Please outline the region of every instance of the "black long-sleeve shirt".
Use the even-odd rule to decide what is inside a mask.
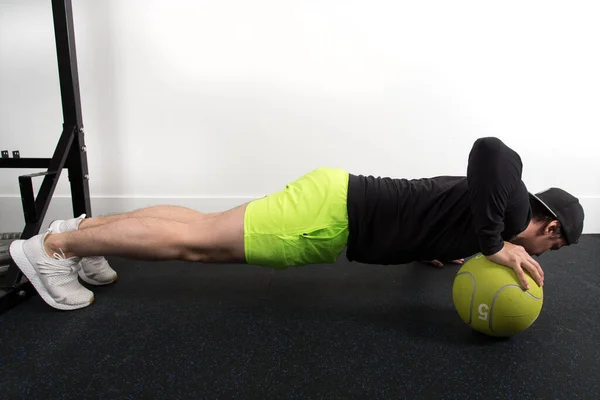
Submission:
[[[350,174],[348,193],[349,238],[347,256],[348,260],[374,264],[402,264],[420,260],[450,260],[467,257],[479,252],[489,256],[502,249],[504,241],[510,240],[526,228],[531,218],[531,211],[528,191],[521,179],[522,163],[518,154],[495,137],[477,139],[470,151],[466,176],[443,176],[414,180],[356,175]]]

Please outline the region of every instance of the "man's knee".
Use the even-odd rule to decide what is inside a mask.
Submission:
[[[245,258],[238,252],[233,249],[225,248],[206,248],[202,249],[196,248],[188,248],[183,250],[180,257],[181,260],[190,262],[209,263],[235,263],[244,262]]]
[[[245,261],[244,239],[244,217],[245,205],[229,211],[214,217],[207,220],[197,222],[187,225],[189,229],[185,236],[184,245],[182,251],[182,259],[187,261],[213,263],[232,262],[241,262]]]

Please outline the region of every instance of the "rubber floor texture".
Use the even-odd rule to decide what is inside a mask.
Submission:
[[[233,399],[600,399],[600,235],[585,235],[579,245],[546,254],[539,259],[545,271],[544,304],[540,317],[529,330],[507,339],[494,339],[475,332],[461,321],[452,305],[452,283],[458,267],[449,265],[442,269],[418,263],[396,266],[378,266],[349,263],[342,257],[336,264],[298,267],[280,271],[241,265],[206,265],[177,262],[140,262],[114,258],[108,259],[119,274],[119,282],[106,287],[92,287],[97,301],[85,309],[65,312],[51,309],[37,295],[0,316],[0,399]]]

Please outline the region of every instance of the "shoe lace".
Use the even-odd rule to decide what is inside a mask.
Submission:
[[[58,260],[66,260],[66,256],[61,248],[59,248],[60,254],[55,252],[54,254],[53,252],[53,258],[57,259]]]
[[[62,249],[59,249],[60,253],[53,253],[52,258],[61,262],[56,262],[48,260],[43,260],[39,261],[38,266],[40,272],[47,276],[58,276],[67,274],[76,273],[80,267],[79,268],[79,263],[73,260],[68,261]]]

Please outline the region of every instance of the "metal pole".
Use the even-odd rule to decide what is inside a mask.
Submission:
[[[64,122],[63,129],[74,133],[74,139],[69,151],[67,162],[68,172],[71,190],[74,217],[84,213],[91,217],[91,208],[88,181],[89,177],[81,107],[77,61],[74,27],[71,0],[52,0],[52,4],[58,64]]]

